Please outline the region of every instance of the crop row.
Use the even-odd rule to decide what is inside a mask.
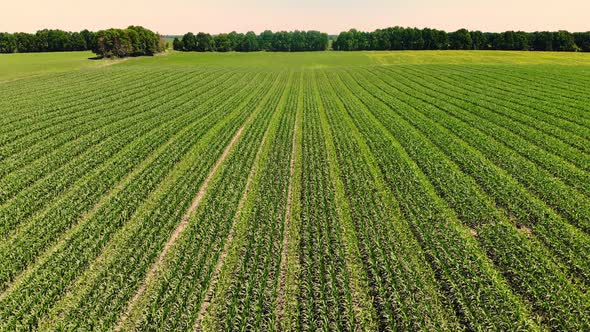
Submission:
[[[62,171],[64,164],[71,165],[77,165],[81,159],[96,152],[101,143],[120,132],[133,128],[139,123],[145,122],[161,113],[161,108],[153,107],[155,102],[173,91],[178,92],[178,97],[162,104],[166,106],[168,102],[177,100],[181,98],[192,103],[194,94],[203,92],[218,84],[218,80],[213,80],[211,84],[205,86],[201,89],[193,89],[188,81],[183,88],[173,84],[160,88],[162,93],[152,93],[150,98],[139,98],[131,104],[126,105],[126,111],[115,111],[116,117],[105,116],[98,121],[88,120],[89,124],[79,126],[75,129],[69,130],[67,136],[56,135],[42,143],[30,147],[2,162],[2,167],[8,173],[0,179],[0,184],[3,188],[0,194],[0,203],[4,203],[25,187],[30,186],[41,177],[46,178],[54,176],[56,172]]]
[[[364,267],[367,272],[374,307],[377,313],[379,330],[414,329],[425,329],[429,328],[449,329],[457,323],[454,313],[443,306],[442,294],[438,289],[434,275],[420,251],[419,243],[415,240],[407,223],[401,216],[398,203],[384,181],[376,159],[362,135],[346,111],[360,112],[358,101],[354,101],[343,86],[337,85],[332,87],[327,77],[322,77],[318,83],[322,88],[322,97],[333,131],[338,159],[333,162],[341,166],[347,196],[350,203],[350,208],[363,258]]]
[[[280,268],[277,287],[275,315],[278,330],[293,331],[298,325],[298,313],[299,303],[297,294],[299,289],[299,276],[301,269],[299,252],[302,203],[301,199],[302,177],[302,129],[304,96],[303,81],[303,74],[299,86],[297,99],[288,104],[289,109],[295,108],[294,130],[291,151],[289,190],[287,196],[285,223],[283,231]]]
[[[538,227],[537,235],[562,259],[565,266],[571,271],[571,275],[585,283],[588,279],[588,236],[568,224],[542,201],[535,197],[518,183],[511,175],[488,159],[483,153],[464,142],[479,142],[478,146],[490,145],[487,136],[474,141],[475,136],[465,134],[474,129],[445,114],[444,109],[435,108],[436,112],[423,110],[432,110],[432,105],[421,103],[414,99],[413,103],[424,107],[414,108],[428,118],[431,123],[422,126],[424,132],[436,142],[450,156],[466,171],[470,171],[475,180],[487,190],[494,199],[499,208],[505,209],[510,217],[516,219],[519,225],[534,228]],[[396,110],[400,102],[391,105],[392,96],[403,96],[392,92],[389,88],[382,92],[383,85],[370,85],[364,77],[356,76],[358,80],[364,84],[371,93],[379,95],[383,101],[389,101],[389,106]],[[449,147],[466,147],[460,152]],[[441,132],[434,130],[442,127],[447,128]],[[456,125],[461,125],[462,130],[457,130]],[[440,125],[432,125],[435,120]],[[411,123],[414,118],[407,117]],[[414,94],[406,94],[407,98]],[[455,134],[462,134],[459,138]]]
[[[338,217],[335,194],[330,172],[327,149],[321,123],[319,101],[316,90],[313,74],[308,74],[305,79],[303,101],[302,134],[302,171],[299,257],[300,255],[298,282],[299,288],[297,296],[298,306],[297,310],[298,324],[295,328],[301,330],[321,329],[326,330],[350,330],[362,326],[354,309],[353,289],[351,289],[350,272],[342,236],[342,230]]]
[[[349,113],[354,123],[365,138],[368,146],[374,152],[385,181],[399,203],[402,217],[407,220],[436,278],[439,288],[448,302],[447,305],[453,308],[459,322],[473,329],[511,329],[519,327],[532,328],[535,324],[529,317],[529,312],[520,300],[512,294],[506,283],[497,272],[488,258],[478,247],[477,243],[446,203],[436,192],[426,175],[404,147],[396,138],[397,131],[391,131],[382,123],[383,119],[370,112],[373,105]]]
[[[144,329],[152,329],[163,328],[188,330],[192,327],[214,272],[214,267],[229,236],[238,207],[238,203],[243,195],[249,173],[247,169],[252,168],[264,131],[274,108],[275,98],[282,85],[275,82],[274,86],[269,86],[251,100],[246,109],[250,113],[243,127],[243,133],[216,173],[212,174],[212,179],[205,191],[204,197],[188,220],[187,227],[167,254],[153,279],[147,281],[146,289],[129,309],[130,315],[120,324],[125,327],[140,326]],[[184,305],[178,306],[181,301]]]
[[[505,146],[502,141],[509,141],[511,134],[507,132],[500,136],[493,137],[494,133],[486,135],[486,129],[481,127],[481,118],[468,112],[469,106],[466,102],[446,96],[436,95],[432,92],[425,92],[416,97],[415,91],[420,91],[425,88],[411,81],[406,81],[401,76],[396,80],[404,84],[393,83],[390,77],[381,75],[381,79],[385,80],[395,88],[398,95],[405,100],[421,105],[430,114],[444,113],[449,119],[444,124],[448,126],[452,123],[457,123],[457,127],[451,126],[452,130],[459,131],[456,127],[463,128],[458,134],[471,144],[479,149],[491,160],[510,173],[566,218],[586,232],[590,231],[590,201],[588,197],[579,193],[555,177],[549,172],[539,168],[536,164]],[[519,141],[519,145],[526,145],[527,141]],[[494,128],[489,123],[487,128]]]
[[[145,275],[147,270],[159,255],[173,231],[179,223],[183,214],[189,207],[207,173],[236,132],[247,116],[258,113],[247,114],[253,109],[246,107],[239,117],[219,122],[218,129],[207,138],[201,140],[158,186],[130,220],[118,232],[81,277],[77,279],[71,289],[51,310],[48,317],[41,325],[42,329],[55,329],[61,327],[75,326],[84,329],[93,326],[102,329],[108,329],[113,327]],[[236,99],[239,106],[250,93],[244,90],[245,94]]]
[[[467,79],[476,88],[489,86],[490,96],[499,93],[509,96],[523,97],[518,104],[527,104],[538,112],[557,117],[559,122],[567,123],[568,122],[577,123],[583,126],[584,121],[588,125],[588,105],[584,103],[583,97],[583,93],[577,92],[575,87],[567,87],[567,84],[560,83],[558,86],[553,86],[547,82],[540,83],[540,82],[533,83],[527,80],[525,84],[504,72],[500,73],[490,73],[485,70],[476,70],[476,68],[458,68],[451,72],[453,78]]]
[[[103,89],[106,91],[87,89],[92,91],[84,93],[85,97],[77,103],[73,99],[71,105],[64,105],[64,101],[60,100],[49,100],[29,98],[37,102],[33,105],[28,105],[19,103],[15,103],[19,111],[15,120],[2,129],[6,130],[1,141],[2,145],[35,134],[43,133],[56,127],[63,130],[62,123],[69,120],[75,120],[92,113],[93,108],[102,106],[101,101],[107,103],[115,101],[119,98],[136,95],[140,94],[145,91],[140,88],[145,84],[154,83],[158,81],[161,77],[150,77],[142,79],[145,74],[136,72],[126,77],[124,76],[113,80],[112,87]],[[172,76],[172,73],[161,73],[164,78]],[[53,90],[52,85],[45,87],[49,90]],[[126,81],[131,80],[132,84]]]
[[[444,91],[448,94],[456,98],[469,101],[473,108],[487,110],[487,117],[506,119],[501,123],[509,129],[529,138],[539,144],[543,144],[545,139],[548,141],[546,145],[548,149],[555,145],[559,145],[559,148],[566,150],[572,150],[577,152],[577,154],[586,153],[589,149],[582,142],[584,139],[575,133],[585,131],[581,127],[570,123],[575,129],[564,129],[558,126],[558,119],[548,116],[550,119],[546,121],[542,121],[542,112],[535,112],[534,104],[521,102],[527,97],[523,95],[512,97],[504,93],[495,92],[494,96],[488,96],[493,89],[489,88],[480,90],[470,85],[469,89],[458,86],[458,81],[452,81],[440,77],[432,79],[430,75],[419,74],[421,83],[430,84],[430,80],[441,82],[446,87],[450,87],[451,91]],[[403,75],[403,71],[396,71],[396,75]],[[560,153],[560,149],[554,149],[553,153]],[[510,127],[511,124],[517,124],[514,128]],[[462,79],[461,83],[468,80]],[[534,132],[536,136],[530,134]],[[425,81],[425,77],[430,77],[426,80]]]
[[[456,83],[452,84],[442,81],[432,84],[425,81],[424,77],[420,77],[420,84],[432,92],[440,92],[445,91],[446,100],[456,105],[462,104],[464,109],[469,110],[473,108],[476,112],[472,111],[473,116],[461,117],[463,119],[483,132],[502,142],[515,151],[526,157],[555,176],[562,179],[570,185],[585,194],[590,194],[590,189],[583,184],[590,182],[588,173],[563,157],[573,160],[579,160],[576,164],[583,165],[589,162],[588,158],[584,158],[579,151],[542,133],[502,116],[497,116],[490,112],[491,107],[480,107],[477,102],[470,98],[467,104],[465,98],[458,99],[457,95],[464,90],[456,90]],[[449,90],[456,93],[448,94]],[[434,94],[434,98],[440,98]]]
[[[537,100],[530,96],[527,91],[518,92],[513,89],[508,89],[502,86],[497,87],[487,76],[476,73],[462,74],[462,73],[449,78],[445,75],[440,75],[436,80],[445,82],[455,90],[460,90],[464,99],[472,99],[479,104],[483,104],[493,111],[501,114],[514,122],[519,123],[550,137],[553,141],[559,140],[575,146],[583,151],[588,152],[583,144],[579,144],[579,140],[587,140],[590,136],[589,122],[581,121],[581,114],[588,113],[578,105],[565,105],[555,101],[551,103]],[[457,82],[468,82],[470,87],[468,90]],[[483,80],[487,85],[480,85]],[[550,90],[544,93],[551,93]]]
[[[3,236],[11,231],[30,216],[37,217],[45,212],[60,199],[68,188],[78,188],[74,184],[96,175],[103,167],[114,159],[126,163],[128,168],[132,166],[130,157],[126,162],[121,154],[128,153],[135,153],[131,149],[133,142],[137,142],[137,138],[147,133],[155,131],[159,127],[168,123],[164,120],[173,121],[179,116],[191,116],[186,111],[198,106],[206,115],[207,106],[227,97],[219,94],[224,91],[214,89],[197,99],[186,98],[185,93],[190,93],[190,88],[172,99],[167,104],[155,100],[142,107],[150,110],[145,120],[112,135],[94,147],[89,149],[73,160],[69,161],[62,167],[42,178],[20,192],[2,205],[0,212],[0,224]],[[161,112],[168,107],[172,107],[173,111],[167,112]]]
[[[530,69],[515,71],[508,71],[503,68],[476,67],[478,68],[459,68],[466,72],[474,72],[474,69],[481,73],[486,73],[488,77],[502,82],[502,85],[521,91],[526,91],[532,95],[540,99],[550,103],[560,103],[564,105],[574,106],[575,108],[565,109],[573,115],[580,115],[586,119],[590,119],[589,115],[579,110],[588,110],[589,106],[583,102],[588,95],[584,90],[584,85],[590,82],[583,79],[579,72],[574,75],[567,75],[566,71],[562,70],[556,75],[548,75],[549,71],[543,72],[538,72]],[[571,122],[577,119],[570,118]]]
[[[203,75],[183,75],[179,73],[173,75],[169,73],[162,75],[157,79],[149,77],[146,82],[133,84],[118,88],[117,92],[112,92],[108,97],[102,96],[98,93],[86,99],[93,99],[86,105],[81,105],[75,109],[82,112],[66,111],[64,117],[56,117],[50,116],[46,119],[31,119],[32,124],[23,126],[24,129],[16,129],[7,135],[12,140],[1,148],[3,160],[35,145],[47,146],[51,147],[54,140],[63,136],[76,138],[77,126],[87,126],[91,128],[100,128],[102,118],[117,117],[122,110],[117,106],[128,105],[132,110],[141,104],[141,100],[156,99],[160,91],[176,84],[184,85],[190,82],[194,84],[196,78]],[[142,81],[140,75],[136,81]],[[151,97],[149,93],[157,95]],[[32,150],[33,156],[36,150]],[[95,121],[100,122],[95,125]]]
[[[129,172],[140,163],[161,144],[192,122],[205,120],[213,121],[223,114],[224,108],[218,108],[215,112],[211,112],[210,103],[204,102],[190,112],[185,112],[182,106],[175,112],[165,112],[155,119],[160,125],[147,132],[145,136],[136,137],[137,133],[130,132],[129,135],[135,137],[130,144],[110,158],[102,160],[103,164],[75,182],[70,189],[64,192],[56,192],[54,201],[45,207],[32,218],[26,220],[5,239],[0,244],[0,256],[10,258],[11,264],[3,265],[1,274],[3,283],[7,282],[31,260],[35,257],[34,253],[53,241],[57,236],[80,218],[84,212],[91,208]],[[213,89],[211,93],[206,93],[204,97],[209,99],[213,102],[219,102],[218,107],[225,105],[221,102],[232,96],[233,90]],[[235,89],[243,89],[242,85]],[[37,225],[44,225],[43,229]]]
[[[291,79],[278,104],[276,113],[270,123],[268,134],[260,154],[260,163],[256,168],[257,172],[252,178],[248,195],[241,211],[233,240],[224,263],[216,293],[207,318],[214,321],[213,330],[240,330],[248,327],[258,330],[269,330],[277,326],[274,309],[280,260],[281,244],[289,182],[290,159],[294,123],[301,76]]]
[[[26,281],[20,283],[20,287],[32,284],[43,288],[56,279],[63,279],[65,283],[53,288],[54,296],[44,299],[54,302],[60,299],[56,295],[63,295],[64,287],[83,274],[90,264],[97,265],[96,256],[106,258],[105,254],[117,239],[122,240],[123,230],[150,217],[146,212],[155,213],[159,212],[149,209],[145,211],[146,207],[158,202],[156,199],[173,199],[169,196],[163,198],[161,189],[166,188],[171,191],[173,185],[179,185],[176,181],[180,175],[186,176],[178,167],[185,169],[189,166],[197,172],[191,176],[202,178],[202,173],[212,164],[209,158],[194,163],[195,156],[201,154],[201,158],[209,152],[213,157],[225,140],[216,140],[221,132],[235,128],[244,118],[243,99],[245,95],[237,93],[218,104],[211,116],[200,118],[197,112],[190,117],[195,124],[177,132],[176,137],[161,148],[141,170],[137,172],[115,193],[78,226],[58,243],[58,248],[50,252],[42,268],[26,275],[30,279],[38,282]],[[264,86],[241,86],[244,94]],[[34,298],[29,302],[37,305],[44,303],[43,298]],[[18,292],[12,292],[16,304],[24,301],[18,299]],[[96,233],[105,235],[97,239]],[[42,314],[48,311],[46,304]],[[56,269],[54,264],[64,268]],[[64,278],[66,274],[70,278]],[[260,77],[263,82],[267,81]]]
[[[566,68],[550,82],[533,66],[510,71],[500,66],[397,65],[353,67],[309,68],[299,70],[208,67],[166,68],[120,67],[53,75],[58,85],[45,78],[32,82],[31,91],[38,100],[19,96],[29,79],[9,83],[0,103],[8,111],[0,137],[0,330],[239,330],[292,331],[325,330],[590,330],[590,227],[589,122],[585,78],[576,79],[576,71]],[[82,88],[93,83],[110,85],[101,91]],[[82,96],[79,105],[64,85]]]
[[[551,256],[538,241],[529,238],[508,221],[507,217],[500,215],[491,198],[481,191],[473,179],[468,176],[428,139],[437,137],[432,134],[425,135],[419,131],[420,127],[412,127],[404,117],[411,118],[416,122],[423,117],[413,114],[411,107],[395,103],[395,110],[405,117],[397,115],[373,97],[369,90],[357,92],[362,101],[369,104],[372,111],[381,113],[380,118],[383,123],[387,123],[391,131],[429,178],[439,196],[444,198],[457,214],[460,220],[473,230],[486,253],[496,264],[499,270],[504,272],[508,281],[518,293],[522,294],[538,310],[553,323],[555,328],[572,328],[584,326],[583,312],[587,311],[583,294],[577,289],[551,260]],[[446,146],[456,149],[457,143]]]
[[[31,113],[37,115],[43,114],[39,108],[39,100],[60,100],[71,102],[75,100],[77,95],[81,93],[88,93],[88,87],[92,84],[104,85],[111,80],[117,82],[129,73],[123,71],[111,72],[111,75],[106,75],[101,71],[80,71],[75,73],[63,73],[60,75],[52,75],[45,77],[38,77],[34,79],[24,79],[20,81],[16,81],[4,87],[1,93],[3,97],[0,104],[7,112],[8,117],[2,119],[1,124],[5,125],[23,117],[27,113]],[[34,107],[35,112],[29,112],[28,106]],[[22,92],[26,85],[27,94],[23,94]],[[33,94],[36,98],[30,98]]]

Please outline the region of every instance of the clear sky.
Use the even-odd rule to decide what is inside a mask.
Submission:
[[[533,31],[566,29],[572,31],[590,31],[590,0],[409,0],[242,0],[166,0],[162,1],[148,0],[104,0],[94,1],[72,0],[3,0],[0,6],[0,31],[13,32],[19,31],[32,32],[45,27],[76,31],[86,28],[96,30],[111,27],[125,27],[129,25],[142,25],[163,34],[182,34],[189,31],[215,33],[235,31],[244,32],[251,30],[259,32],[265,29],[277,30],[312,29],[333,34],[351,28],[367,30],[398,25],[402,26],[429,27],[452,31],[462,27],[472,30],[494,31],[517,30]]]

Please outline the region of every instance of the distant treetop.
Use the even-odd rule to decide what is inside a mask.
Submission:
[[[365,32],[354,29],[342,32],[333,39],[331,49],[338,51],[376,50],[514,50],[537,51],[590,51],[590,32],[571,33],[567,31],[547,32],[534,32],[508,31],[500,33],[493,33],[461,29],[449,33],[445,31],[427,28],[421,29],[395,26],[390,28],[378,29],[372,32]],[[330,37],[324,33],[313,31],[274,32],[267,30],[258,35],[253,32],[249,32],[245,34],[234,32],[213,36],[207,33],[200,32],[195,35],[190,32],[179,38],[174,39],[173,46],[175,50],[184,51],[209,52],[214,51],[220,52],[235,51],[241,52],[262,51],[279,51],[286,52],[309,51],[321,51],[328,50]]]
[[[164,51],[166,48],[166,43],[162,37],[152,31],[140,26],[130,26],[126,29],[111,29],[98,31],[95,35],[95,44],[92,51],[99,56],[108,58],[115,57],[119,57],[151,55]]]
[[[286,31],[274,32],[267,30],[258,35],[251,31],[245,34],[236,32],[224,33],[213,36],[207,33],[200,32],[195,35],[190,32],[186,34],[181,38],[175,38],[173,44],[174,50],[185,51],[210,52],[210,51],[225,52],[231,51],[246,52],[262,51],[279,52],[321,51],[328,50],[329,38],[327,34],[316,31]]]
[[[590,51],[590,32],[572,33],[567,31],[547,32],[536,32],[508,31],[500,33],[492,33],[462,29],[449,33],[441,30],[425,28],[424,29],[397,27],[379,29],[372,32],[363,32],[353,29],[339,34],[332,45],[332,49],[343,51],[368,50],[443,50],[447,49],[460,50],[512,50],[535,51]]]
[[[68,32],[61,30],[40,30],[33,34],[27,33],[0,33],[0,53],[14,53],[49,52],[80,51],[91,50],[101,57],[117,57],[151,55],[163,51],[166,47],[165,42],[161,36],[141,26],[130,26],[126,29],[110,29],[93,32],[86,30],[79,32]]]
[[[195,34],[190,32],[180,37],[173,38],[173,50],[203,52],[227,52],[231,51],[244,52],[264,51],[277,52],[323,51],[331,48],[337,51],[375,50],[509,50],[542,51],[579,51],[590,52],[590,32],[547,31],[537,32],[509,31],[498,33],[485,32],[462,29],[452,32],[427,28],[422,29],[397,26],[368,32],[353,29],[343,32],[332,38],[328,34],[317,31],[284,31],[274,32],[267,30],[259,34],[250,31],[245,34],[234,32],[212,35],[202,32]],[[140,26],[131,26],[126,29],[110,29],[93,32],[86,30],[75,32],[44,29],[33,34],[25,33],[0,33],[0,53],[15,53],[93,50],[100,57],[118,57],[152,55],[166,49],[166,43],[160,35]]]

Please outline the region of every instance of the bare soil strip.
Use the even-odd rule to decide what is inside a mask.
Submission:
[[[160,267],[172,246],[173,246],[187,226],[190,218],[202,200],[206,192],[211,181],[219,168],[227,158],[233,147],[238,140],[242,135],[244,128],[248,125],[248,121],[240,127],[211,170],[202,184],[190,207],[186,211],[178,225],[166,243],[158,258],[146,275],[144,280],[129,303],[125,311],[114,330],[116,331],[120,331],[123,323],[126,319],[138,300],[146,290],[147,286],[154,276]]]
[[[250,172],[241,198],[240,199],[230,230],[222,251],[214,269],[209,285],[202,303],[201,304],[194,327],[194,331],[202,331],[202,324],[206,313],[213,300],[215,290],[221,276],[222,269],[235,235],[236,225],[240,219],[244,205],[250,191],[250,186],[254,177],[258,170],[260,156],[264,146],[265,146],[269,131],[267,128],[254,160],[252,168]]]

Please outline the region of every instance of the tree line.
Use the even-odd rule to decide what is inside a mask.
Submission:
[[[267,30],[257,35],[257,34],[251,31],[245,34],[236,32],[224,33],[213,36],[207,33],[199,32],[196,35],[190,32],[179,38],[174,38],[173,45],[174,50],[183,51],[210,52],[227,52],[231,51],[244,52],[266,51],[273,52],[323,51],[328,49],[329,43],[329,38],[328,34],[317,31],[286,31],[274,32]]]
[[[463,29],[448,33],[441,30],[426,28],[422,29],[412,28],[406,28],[397,26],[384,29],[378,29],[372,32],[364,32],[354,29],[338,34],[332,45],[332,49],[342,51],[372,50],[502,50],[543,51],[579,51],[590,52],[590,32],[584,32],[572,33],[564,30],[553,32],[544,31],[540,32],[508,31],[500,33],[495,33],[476,31],[471,31]]]
[[[40,30],[35,33],[0,33],[0,53],[58,52],[69,51],[84,51],[89,50],[101,57],[119,57],[149,55],[153,55],[166,49],[166,43],[160,35],[150,30],[140,26],[130,26],[126,29],[110,29],[93,32],[86,30],[78,32],[69,32],[61,30],[48,29]]]
[[[339,51],[374,50],[518,50],[535,51],[579,51],[590,52],[590,32],[547,31],[539,32],[508,31],[500,33],[492,33],[462,29],[452,32],[427,28],[422,29],[398,27],[392,27],[369,32],[365,32],[354,29],[340,33],[333,41],[331,49]],[[131,26],[126,29],[110,29],[93,32],[86,30],[75,32],[51,29],[40,30],[35,33],[0,33],[0,53],[14,53],[72,51],[91,50],[101,57],[118,57],[152,55],[166,49],[166,43],[160,35],[140,26]],[[264,51],[277,52],[321,51],[329,49],[329,35],[316,31],[287,31],[273,32],[268,30],[258,34],[251,31],[245,34],[235,32],[212,35],[201,32],[194,34],[189,32],[180,38],[174,38],[173,48],[180,51],[217,52],[237,51],[242,52]]]
[[[83,30],[79,32],[69,32],[61,30],[48,29],[40,30],[35,33],[0,33],[0,53],[16,53],[47,52],[70,51],[76,51],[93,50],[95,39],[95,33],[87,30]]]

